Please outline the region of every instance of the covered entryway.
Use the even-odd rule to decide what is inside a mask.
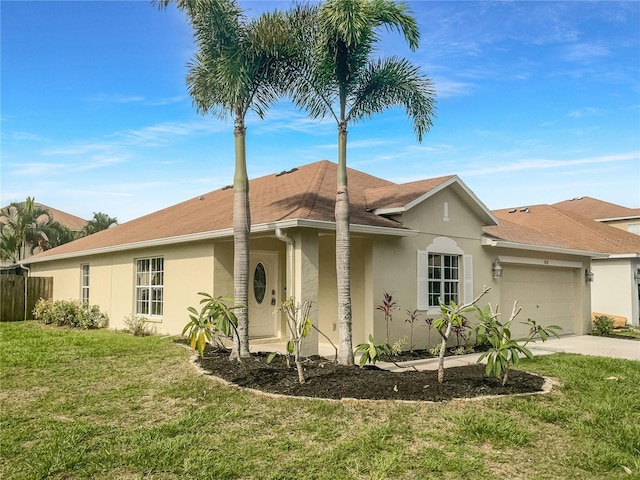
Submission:
[[[535,266],[511,264],[504,266],[503,274],[500,287],[500,308],[502,321],[506,321],[512,310],[514,301],[517,300],[522,310],[512,325],[512,335],[516,337],[525,336],[528,332],[528,327],[519,322],[525,322],[529,318],[544,326],[551,325],[557,325],[562,328],[561,335],[575,333],[576,297],[576,272],[581,271],[574,268],[561,268],[549,266]]]
[[[251,338],[277,337],[278,333],[277,322],[278,318],[275,312],[280,304],[279,292],[278,263],[278,253],[272,252],[251,252],[250,257],[249,302],[249,316],[250,320],[249,333]]]

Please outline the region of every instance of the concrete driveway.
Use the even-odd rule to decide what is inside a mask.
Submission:
[[[526,346],[536,356],[557,353],[570,353],[617,358],[640,361],[640,341],[585,335],[579,336],[565,336],[541,342],[532,342]],[[393,371],[403,371],[409,368],[415,368],[419,370],[438,370],[438,358],[430,358],[396,364],[384,362],[378,362],[379,367]],[[480,353],[445,357],[445,368],[468,365],[477,363]]]
[[[530,349],[534,355],[539,355],[547,353],[569,353],[627,359],[640,361],[640,341],[602,337],[587,335],[572,335],[548,340],[545,342],[536,342],[529,345]]]
[[[556,353],[570,353],[626,359],[640,361],[640,341],[585,335],[571,335],[552,339],[542,342],[532,342],[526,346],[535,356]],[[438,370],[438,358],[431,358],[404,362],[398,365],[386,362],[379,362],[377,366],[393,371],[400,371],[414,367],[420,370]],[[445,358],[445,367],[462,366],[476,363],[481,353],[474,353],[469,355],[450,356]],[[283,343],[252,344],[252,351],[278,351],[283,352],[287,349]],[[327,358],[333,359],[335,355],[334,349],[326,346],[320,346],[319,354]]]

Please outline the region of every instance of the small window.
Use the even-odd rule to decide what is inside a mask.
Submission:
[[[163,312],[164,261],[162,257],[138,259],[136,263],[136,300],[135,311],[136,315],[145,316],[162,316]]]
[[[627,226],[627,231],[630,231],[628,232],[636,234],[640,235],[640,223],[629,223]]]
[[[441,299],[445,304],[453,301],[457,304],[469,302],[473,300],[473,256],[465,254],[439,253],[418,250],[417,263],[417,306],[419,310],[427,310],[435,312],[439,309]]]
[[[456,255],[433,254],[429,252],[428,259],[428,307],[439,307],[441,299],[443,304],[448,304],[452,302],[459,303],[460,279],[460,257]]]
[[[84,304],[88,304],[90,300],[89,294],[90,290],[89,291],[90,281],[90,266],[87,264],[83,264],[81,267],[81,302]]]

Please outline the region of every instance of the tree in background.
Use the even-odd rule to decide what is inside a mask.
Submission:
[[[114,225],[118,224],[117,218],[113,217],[101,212],[93,212],[93,218],[87,222],[82,232],[82,236],[90,235],[109,228]]]
[[[185,13],[193,29],[195,44],[197,50],[188,68],[187,83],[190,95],[198,112],[202,114],[211,113],[221,119],[232,118],[234,122],[235,156],[233,222],[234,244],[234,300],[239,308],[235,310],[238,321],[238,338],[234,343],[231,355],[232,359],[249,356],[248,330],[249,326],[248,310],[250,217],[249,190],[246,161],[246,135],[245,116],[251,109],[262,119],[269,106],[278,99],[277,78],[283,78],[282,72],[278,73],[286,47],[281,40],[286,38],[282,14],[264,14],[255,19],[248,20],[235,0],[155,0],[151,2],[163,9],[172,3]]]
[[[329,0],[317,8],[307,10],[316,13],[299,18],[298,29],[291,37],[291,42],[297,44],[298,54],[294,67],[296,73],[290,77],[290,94],[295,104],[305,109],[312,119],[333,117],[338,127],[338,167],[335,211],[336,229],[336,263],[338,296],[339,364],[353,365],[350,282],[350,213],[347,183],[347,125],[361,121],[392,106],[404,106],[407,114],[413,121],[414,130],[419,142],[431,126],[435,108],[435,94],[431,81],[419,72],[419,68],[405,59],[396,57],[374,60],[370,59],[379,38],[377,33],[380,27],[396,30],[403,34],[410,48],[414,50],[418,47],[419,33],[416,22],[405,3],[398,3],[388,0]]]
[[[48,233],[53,223],[53,218],[48,210],[36,204],[33,197],[28,197],[25,202],[14,202],[0,210],[0,222],[1,226],[0,241],[0,250],[3,260],[16,263],[33,253],[36,247],[49,245],[49,237]]]

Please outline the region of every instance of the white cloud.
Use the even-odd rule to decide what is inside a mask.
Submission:
[[[592,116],[598,116],[603,115],[599,109],[591,107],[585,107],[585,108],[574,110],[569,112],[568,116],[575,119]]]
[[[488,175],[505,172],[512,172],[532,170],[557,169],[577,166],[582,165],[623,162],[640,161],[640,152],[631,152],[629,153],[605,155],[594,157],[588,157],[565,160],[549,159],[540,158],[536,159],[526,159],[514,162],[473,169],[465,170],[458,173],[462,176],[479,176]]]
[[[609,49],[603,45],[591,43],[579,43],[571,45],[564,48],[563,52],[563,56],[565,60],[573,62],[585,63],[597,58],[609,56],[611,53]]]

